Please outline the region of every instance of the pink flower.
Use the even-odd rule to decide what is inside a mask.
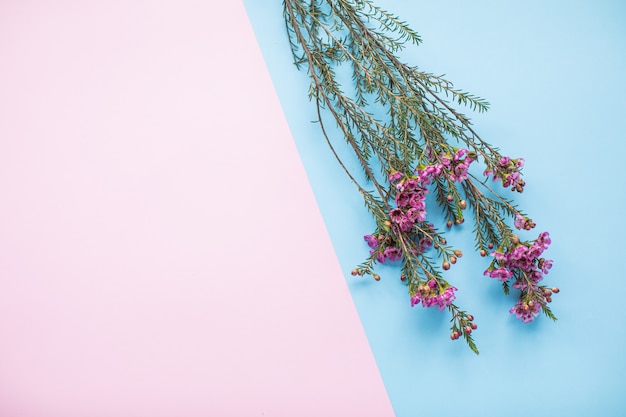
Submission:
[[[432,241],[430,238],[424,237],[425,238],[421,238],[418,243],[418,248],[420,252],[425,252],[428,248],[432,246]]]
[[[505,156],[501,158],[500,157],[499,164],[501,167],[505,167],[509,165],[510,161],[510,158],[506,156]]]
[[[364,238],[370,248],[375,249],[378,245],[378,241],[376,237],[372,235],[365,235]]]
[[[544,262],[542,264],[541,269],[544,274],[547,274],[551,268],[552,266],[552,260],[544,260]]]
[[[406,215],[409,220],[414,223],[420,219],[420,210],[419,210],[415,208],[411,208],[407,211]]]
[[[515,314],[517,318],[521,320],[525,323],[532,322],[538,315],[541,308],[541,304],[537,302],[527,303],[520,299],[519,299],[514,306],[509,310],[511,314]]]
[[[551,240],[548,232],[544,232],[540,233],[537,240],[544,248],[546,250],[551,243]]]
[[[411,196],[409,193],[403,192],[399,192],[396,196],[396,202],[397,206],[402,207],[406,206],[409,202],[409,200]]]
[[[400,223],[404,217],[404,215],[403,211],[399,208],[394,208],[396,209],[392,209],[389,214],[391,220],[397,223]]]
[[[404,182],[403,185],[403,189],[407,191],[412,191],[417,189],[420,188],[418,180],[414,178],[410,178]]]
[[[437,290],[437,282],[431,279],[427,284],[427,289],[421,289],[412,296],[410,300],[412,307],[421,302],[423,307],[428,307],[437,306],[439,310],[443,310],[455,300],[455,292],[457,288],[448,285],[442,290]]]
[[[462,157],[468,153],[468,150],[466,149],[459,149],[455,154],[453,158],[453,159],[455,162],[460,160]]]
[[[402,231],[407,232],[411,231],[415,223],[412,221],[407,217],[403,217],[400,221],[399,224]]]
[[[403,178],[404,174],[401,172],[393,172],[389,177],[389,182],[394,183],[392,182],[396,182]]]
[[[417,193],[413,193],[410,198],[409,203],[409,205],[413,208],[420,210],[424,210],[425,209],[425,205],[424,196]]]
[[[503,282],[506,281],[513,276],[512,272],[505,268],[498,268],[490,271],[486,271],[485,270],[486,275],[488,273],[488,275],[492,278],[497,278],[498,280]]]
[[[390,247],[384,250],[384,257],[392,261],[396,261],[402,259],[402,250],[399,248],[394,247]]]
[[[384,263],[386,259],[383,253],[379,252],[377,252],[376,256],[376,260],[380,263]],[[370,251],[370,255],[374,254],[377,251],[371,250]]]
[[[419,293],[417,293],[410,297],[410,303],[411,307],[412,307],[420,303],[421,299],[421,297]]]

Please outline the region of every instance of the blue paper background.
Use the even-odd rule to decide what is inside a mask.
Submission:
[[[513,157],[525,157],[526,192],[514,198],[539,226],[526,239],[548,229],[554,242],[546,255],[556,261],[545,282],[562,288],[551,306],[560,320],[555,324],[543,316],[526,326],[507,313],[516,298],[502,295],[499,283],[481,276],[488,261],[472,253],[471,228],[468,224],[450,234],[449,241],[467,253],[448,274],[450,282],[459,288],[457,304],[473,313],[480,328],[474,334],[481,353],[477,357],[460,341],[449,341],[448,313],[409,306],[407,293],[392,267],[379,268],[383,281],[352,278],[348,272],[368,254],[362,236],[371,231],[372,222],[356,190],[335,162],[319,132],[312,103],[307,100],[308,76],[293,66],[282,18],[282,1],[244,0],[258,39],[378,365],[397,416],[465,415],[470,416],[626,415],[626,329],[626,312],[622,305],[626,282],[622,261],[624,218],[626,89],[626,2],[620,1],[450,1],[428,2],[410,0],[378,2],[380,6],[400,16],[422,35],[423,44],[404,55],[408,61],[426,71],[446,75],[456,86],[490,100],[490,112],[471,115],[479,135]]]

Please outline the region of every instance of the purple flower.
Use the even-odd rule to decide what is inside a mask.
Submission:
[[[409,203],[411,207],[416,209],[421,210],[425,209],[425,205],[424,196],[419,194],[420,193],[413,193],[410,198]]]
[[[406,206],[409,202],[409,201],[411,194],[404,192],[399,192],[396,196],[396,202],[397,206],[402,207]]]
[[[399,222],[401,230],[405,232],[407,232],[411,231],[415,223],[412,221],[407,217],[403,217]]]
[[[550,269],[551,269],[553,261],[551,260],[544,260],[541,266],[541,269],[544,274],[547,274]]]
[[[384,257],[392,261],[396,261],[402,259],[402,250],[399,248],[393,247],[389,247],[384,250]]]
[[[462,157],[468,153],[468,150],[466,149],[460,149],[458,150],[457,150],[453,158],[454,161],[459,161]]]
[[[426,237],[422,238],[421,238],[418,243],[418,248],[420,252],[425,252],[428,248],[432,246],[432,241],[430,238]]]
[[[375,249],[378,245],[378,241],[376,237],[372,235],[365,235],[364,238],[370,248]]]
[[[458,289],[449,285],[438,297],[438,306],[439,310],[443,310],[448,306],[452,304],[456,297],[454,292]]]
[[[410,301],[411,307],[412,307],[420,303],[421,299],[421,295],[418,293],[417,293],[412,296],[411,295]]]
[[[509,165],[510,161],[510,158],[506,156],[505,156],[501,158],[500,157],[499,164],[501,167],[505,167]]]
[[[420,218],[420,210],[419,210],[415,208],[411,208],[407,211],[406,215],[409,220],[414,223]]]
[[[497,261],[505,261],[505,263],[508,259],[508,254],[506,254],[502,252],[497,251],[493,251],[490,256],[494,256]]]
[[[417,189],[420,187],[419,184],[418,180],[414,178],[410,178],[404,182],[403,185],[403,189],[407,191],[412,191]]]
[[[394,182],[398,181],[403,178],[404,174],[401,172],[393,172],[389,177],[389,182],[393,183]]]
[[[521,178],[520,173],[516,171],[504,175],[503,178],[502,185],[505,187],[516,187],[519,182],[520,182]]]
[[[538,315],[541,308],[541,304],[537,302],[532,302],[527,303],[520,299],[519,299],[513,307],[509,310],[511,314],[515,314],[517,318],[521,320],[525,323],[532,322]]]
[[[411,307],[421,302],[423,307],[428,307],[437,306],[439,310],[443,310],[455,300],[455,292],[457,288],[450,286],[445,287],[442,291],[437,289],[438,283],[434,280],[430,280],[425,287],[421,287],[411,298]]]
[[[517,245],[510,254],[510,259],[515,260],[519,260],[523,259],[526,255],[528,251],[528,247],[527,247],[523,245]]]
[[[378,251],[376,255],[376,259],[379,263],[383,263],[387,260],[386,259],[384,255],[384,254]],[[370,255],[374,254],[377,251],[371,250],[370,251]]]
[[[468,177],[468,172],[469,164],[461,163],[454,168],[454,173],[450,174],[450,178],[452,181],[461,182],[467,179]]]
[[[551,240],[548,232],[544,232],[540,233],[537,240],[544,248],[546,250],[551,243]]]
[[[505,268],[499,268],[489,271],[490,270],[484,271],[492,278],[497,278],[498,280],[503,282],[506,281],[513,276],[512,272]]]
[[[404,215],[403,211],[399,208],[394,208],[396,209],[392,209],[389,214],[392,221],[397,222],[395,223],[400,223],[404,217]]]

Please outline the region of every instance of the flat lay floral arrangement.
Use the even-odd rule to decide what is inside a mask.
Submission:
[[[309,97],[315,106],[321,134],[339,163],[360,193],[376,224],[375,230],[364,236],[370,255],[351,272],[356,277],[382,278],[374,271],[377,263],[397,264],[400,278],[408,288],[409,305],[448,310],[451,315],[450,339],[463,338],[474,352],[479,353],[471,335],[478,328],[473,315],[454,304],[457,288],[446,279],[446,271],[457,266],[463,253],[446,240],[446,230],[466,223],[472,227],[476,250],[486,259],[484,271],[471,272],[498,282],[506,295],[514,291],[518,298],[509,311],[525,323],[531,322],[542,312],[552,320],[557,320],[548,305],[559,289],[542,284],[553,263],[543,255],[551,243],[549,232],[533,234],[534,239],[524,240],[518,235],[536,228],[534,221],[510,199],[516,193],[522,193],[526,184],[522,177],[524,158],[508,156],[482,139],[475,131],[468,117],[458,110],[457,105],[479,112],[487,111],[489,105],[486,101],[456,88],[447,80],[404,63],[398,55],[405,47],[420,45],[420,36],[398,17],[382,9],[369,0],[284,0],[284,17],[296,66],[310,75]],[[349,170],[337,151],[340,141],[347,144],[363,171],[365,180]],[[344,87],[347,72],[350,85]]]

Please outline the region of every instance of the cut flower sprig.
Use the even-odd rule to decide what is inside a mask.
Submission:
[[[464,254],[447,243],[444,232],[434,225],[425,197],[432,193],[443,214],[446,229],[472,219],[477,252],[494,257],[483,274],[500,282],[508,295],[510,288],[519,290],[519,299],[509,311],[524,322],[532,321],[542,310],[549,318],[556,319],[548,306],[558,289],[538,284],[553,264],[542,255],[550,243],[549,233],[543,231],[536,240],[521,241],[514,229],[530,231],[536,224],[496,188],[522,193],[526,184],[521,175],[525,160],[502,155],[499,150],[482,140],[464,114],[455,109],[456,104],[480,112],[487,111],[489,104],[482,99],[457,89],[443,77],[424,72],[401,61],[397,54],[407,45],[418,45],[422,39],[406,23],[367,0],[284,0],[284,15],[291,48],[297,67],[307,71],[311,79],[309,97],[314,103],[322,135],[342,168],[357,188],[375,221],[375,230],[364,237],[370,249],[370,256],[352,271],[353,276],[371,276],[376,280],[382,279],[375,271],[376,263],[391,262],[400,263],[400,279],[407,284],[410,306],[436,307],[451,313],[451,340],[463,338],[474,352],[479,353],[471,335],[477,328],[474,317],[454,304],[457,288],[444,279],[445,274]],[[365,180],[349,170],[335,149],[339,139],[345,141],[362,169]],[[353,93],[347,94],[340,84],[339,67],[351,74]],[[473,174],[469,166],[476,163],[483,163],[483,177]],[[334,121],[337,134],[327,128],[326,120]],[[489,186],[489,177],[502,187]]]

